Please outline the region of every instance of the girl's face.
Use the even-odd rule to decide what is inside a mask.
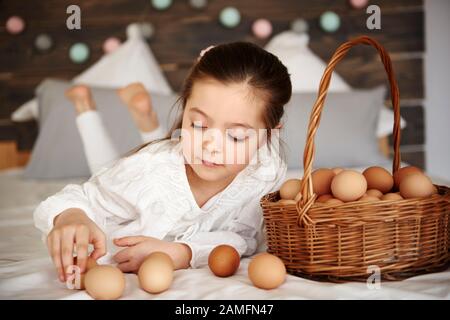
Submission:
[[[266,130],[262,115],[264,106],[263,100],[255,95],[246,83],[238,83],[225,85],[217,81],[208,79],[195,82],[190,96],[186,103],[182,123],[182,144],[184,157],[195,173],[203,180],[214,181],[233,178],[248,165],[256,151],[265,141]]]

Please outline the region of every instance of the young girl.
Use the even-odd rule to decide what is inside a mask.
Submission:
[[[276,56],[251,43],[236,42],[216,46],[205,52],[192,68],[185,82],[181,93],[182,117],[172,129],[168,138],[145,144],[131,154],[120,159],[112,166],[102,168],[82,185],[70,184],[41,203],[34,212],[35,225],[47,236],[47,245],[61,281],[67,277],[64,271],[73,264],[74,252],[81,272],[85,271],[89,245],[94,247],[90,256],[96,260],[108,253],[123,272],[136,272],[145,257],[155,251],[165,252],[173,259],[176,269],[205,266],[212,248],[220,244],[230,244],[243,256],[252,255],[256,250],[262,234],[263,217],[259,201],[262,196],[280,188],[285,176],[287,166],[279,153],[277,135],[285,105],[291,98],[291,82],[287,69]]]

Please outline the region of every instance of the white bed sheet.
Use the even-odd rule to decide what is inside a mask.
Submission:
[[[38,230],[33,227],[32,213],[37,204],[48,196],[56,192],[69,182],[81,183],[81,180],[43,181],[23,180],[21,169],[0,171],[0,299],[92,299],[85,291],[73,291],[68,289],[56,279],[54,269]],[[253,287],[247,276],[247,268],[250,258],[243,258],[237,274],[228,278],[219,278],[212,275],[208,268],[181,270],[176,271],[174,281],[170,289],[163,293],[156,295],[149,294],[139,288],[136,275],[126,274],[127,286],[122,299],[276,299],[450,299],[450,269],[444,272],[419,276],[399,282],[382,282],[380,289],[369,289],[365,283],[352,282],[340,284],[317,282],[289,275],[285,283],[277,289],[267,291]],[[302,174],[301,170],[289,170],[287,176],[299,178]],[[434,179],[435,183],[449,185],[447,182]]]

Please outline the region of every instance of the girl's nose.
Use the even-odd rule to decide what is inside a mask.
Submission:
[[[209,154],[211,155],[214,153],[218,153],[219,150],[218,149],[217,145],[213,139],[209,139],[207,140],[203,140],[203,150]]]
[[[222,141],[223,138],[221,132],[217,130],[212,129],[205,131],[203,138],[202,143],[203,141],[203,146],[202,146],[204,151],[208,152],[208,154],[218,153],[221,151]]]

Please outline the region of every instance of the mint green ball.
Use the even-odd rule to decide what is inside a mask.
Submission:
[[[170,7],[172,3],[172,0],[152,0],[152,4],[155,9],[160,10],[164,10]]]
[[[340,25],[340,20],[339,16],[335,13],[331,11],[325,11],[320,17],[320,24],[323,30],[327,32],[334,32],[339,29]]]
[[[232,28],[236,27],[240,22],[241,18],[240,12],[235,8],[233,7],[225,7],[220,13],[220,21],[225,27]]]
[[[82,63],[86,61],[89,57],[90,52],[89,48],[86,44],[82,43],[74,43],[70,48],[69,55],[71,60],[75,63],[81,64]]]

